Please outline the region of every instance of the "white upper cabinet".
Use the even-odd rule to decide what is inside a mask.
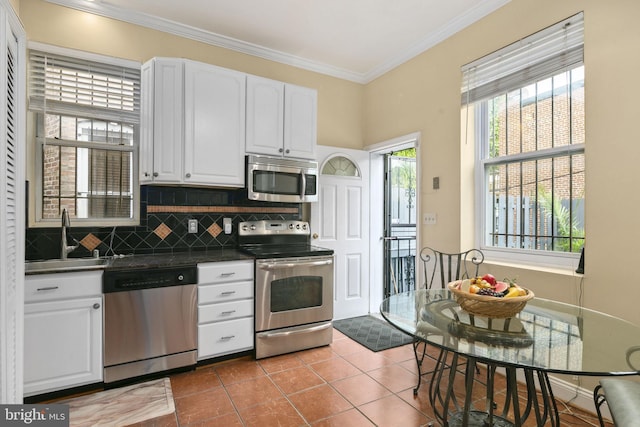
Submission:
[[[246,97],[245,93],[246,75],[233,71],[201,63],[187,61],[185,67],[185,119],[184,182],[195,184],[213,184],[244,187],[244,169],[245,113]]]
[[[202,63],[174,58],[155,58],[144,64],[142,71],[142,118],[140,152],[140,183],[183,184],[240,187],[244,187],[245,105],[246,101],[245,86],[245,74]]]
[[[142,66],[141,83],[141,112],[140,165],[140,182],[180,183],[182,177],[184,105],[183,95],[184,77],[184,61],[173,59],[156,58],[146,63]]]
[[[315,150],[317,139],[317,90],[297,86],[255,76],[247,76],[247,118],[246,151],[249,153],[296,158],[315,159]]]

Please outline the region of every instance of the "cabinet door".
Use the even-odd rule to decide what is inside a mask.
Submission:
[[[284,155],[288,157],[315,159],[315,149],[317,141],[317,90],[286,84],[285,89],[284,139]]]
[[[142,105],[142,119],[141,150],[140,154],[141,162],[140,174],[142,179],[158,183],[180,183],[182,176],[183,136],[183,124],[184,106],[183,102],[184,82],[184,61],[179,59],[165,58],[156,58],[150,62],[152,70],[143,70],[142,77],[143,96]],[[150,161],[152,162],[152,169],[149,173]],[[152,108],[152,113],[147,112]],[[147,176],[151,172],[151,177]]]
[[[248,75],[247,81],[246,152],[251,153],[279,156],[283,155],[284,131],[284,83],[255,76]]]
[[[244,187],[244,179],[246,79],[245,74],[201,63],[187,61],[185,65],[185,156],[183,181],[187,183]]]
[[[24,391],[26,396],[38,394],[102,381],[102,297],[88,298],[25,304],[24,331]]]

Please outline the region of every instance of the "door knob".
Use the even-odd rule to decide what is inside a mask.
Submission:
[[[313,239],[317,239],[318,238],[318,234],[317,233],[313,233],[312,237]]]

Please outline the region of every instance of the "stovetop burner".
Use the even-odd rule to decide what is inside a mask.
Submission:
[[[302,221],[268,220],[243,222],[239,223],[238,241],[240,250],[261,259],[272,258],[302,257],[328,255],[332,255],[334,251],[330,249],[316,246],[310,244],[310,232],[309,223]]]
[[[238,249],[246,253],[262,259],[270,258],[302,257],[328,255],[332,255],[334,251],[330,249],[315,246],[307,244],[271,245],[267,244],[263,245],[259,244],[253,245],[241,245]]]

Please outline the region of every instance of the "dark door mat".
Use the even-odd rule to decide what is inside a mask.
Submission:
[[[408,335],[402,332],[390,325],[385,321],[369,315],[332,321],[334,328],[364,346],[375,352],[404,345],[412,342],[412,338]]]

